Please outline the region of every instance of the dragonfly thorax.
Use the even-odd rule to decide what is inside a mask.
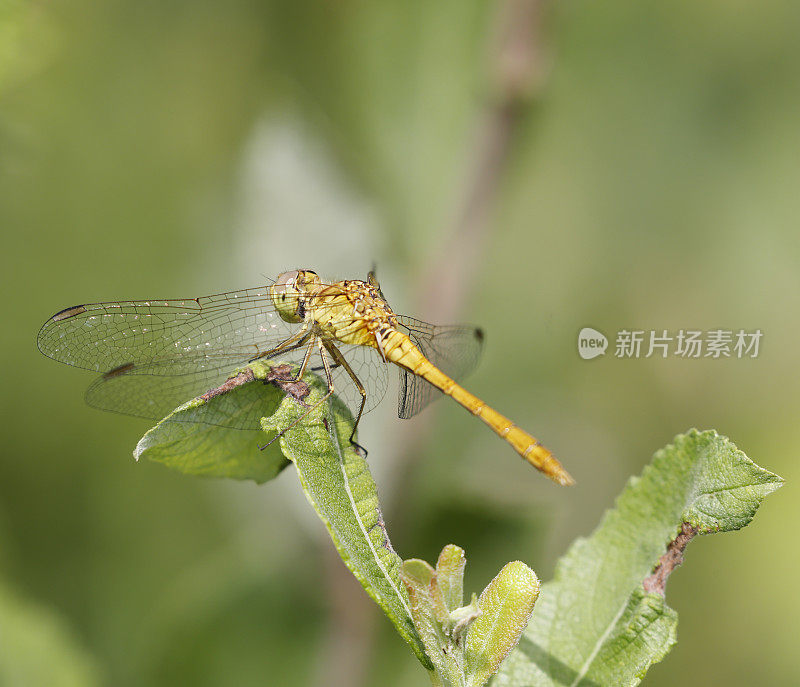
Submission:
[[[307,314],[326,337],[343,343],[378,348],[380,339],[397,326],[397,317],[382,296],[378,288],[367,282],[356,280],[346,280],[322,286],[315,291],[315,297],[309,300]]]

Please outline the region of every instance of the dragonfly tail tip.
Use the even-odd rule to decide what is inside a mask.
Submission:
[[[575,481],[573,477],[568,473],[564,469],[561,472],[553,476],[553,478],[556,482],[562,486],[571,486],[575,485]]]

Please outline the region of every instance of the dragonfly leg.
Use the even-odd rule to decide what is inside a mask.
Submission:
[[[366,403],[366,391],[363,385],[350,366],[346,359],[334,344],[329,341],[324,341],[323,344],[325,348],[330,354],[336,364],[343,367],[357,388],[361,396],[361,401],[359,410],[349,439],[352,444],[363,453],[364,457],[368,454],[365,448],[357,443],[354,439],[355,434]]]
[[[260,359],[272,357],[277,354],[289,352],[295,350],[305,344],[311,334],[304,326],[298,332],[275,347],[267,351],[258,354],[251,358],[248,362],[253,362]]]
[[[321,366],[315,366],[310,368],[312,372],[317,372],[324,371],[324,366],[319,365]],[[331,370],[335,370],[340,369],[341,365],[337,363],[335,363],[330,366]]]
[[[314,343],[317,339],[312,332],[308,332],[301,330],[298,334],[283,342],[276,347],[257,356],[249,361],[261,358],[269,358],[277,355],[294,351],[308,344],[302,363],[297,373],[292,381],[296,382],[300,380],[305,372],[314,349]]]
[[[334,389],[330,366],[325,354],[324,343],[316,336],[308,348],[303,364],[303,370],[306,365],[316,342],[326,373],[328,390],[326,394],[318,401],[313,405],[309,407],[297,418],[289,425],[283,429],[265,445],[259,447],[260,450],[264,450],[305,418],[313,411],[330,398],[333,393]]]
[[[308,345],[302,362],[294,381],[299,381],[305,373],[307,367],[311,356],[315,347],[315,342],[319,348],[319,338],[309,334],[311,339]],[[329,376],[329,387],[330,385],[330,374]],[[303,342],[305,342],[304,338]]]

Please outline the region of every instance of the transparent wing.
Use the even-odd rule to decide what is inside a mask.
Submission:
[[[376,349],[369,347],[344,344],[335,342],[335,346],[343,355],[366,392],[366,400],[363,413],[369,412],[374,409],[384,397],[388,386],[388,365],[380,356]],[[348,373],[342,366],[335,366],[332,370],[332,378],[334,386],[334,391],[346,404],[356,418],[362,399],[360,392]],[[317,356],[312,370],[324,378],[325,374],[323,367]]]
[[[183,403],[221,385],[237,367],[245,366],[250,358],[232,359],[223,367],[209,367],[205,358],[198,358],[194,367],[188,357],[181,361],[186,368],[193,368],[191,372],[175,375],[175,360],[138,366],[125,366],[118,372],[99,376],[86,391],[86,402],[92,407],[159,421]],[[364,346],[350,346],[337,344],[367,393],[364,413],[372,410],[384,397],[388,383],[387,365],[378,356],[377,352]],[[230,416],[213,409],[217,404],[209,404],[203,408],[200,422],[237,429],[259,429],[265,408],[257,403],[257,390],[253,400]],[[355,417],[361,404],[361,394],[345,368],[333,365],[331,372],[335,394],[344,401]],[[276,355],[273,362],[300,365],[307,349],[304,347]],[[314,344],[309,370],[325,379],[325,369]],[[193,421],[198,421],[198,414],[193,414]],[[254,380],[253,385],[262,383]]]
[[[79,305],[61,311],[49,319],[40,330],[37,342],[42,354],[63,363],[103,373],[131,363],[137,366],[160,362],[160,374],[184,374],[188,371],[181,361],[194,365],[203,358],[209,366],[221,368],[243,358],[250,358],[273,348],[297,331],[297,326],[283,321],[275,310],[266,286],[192,299],[174,300],[121,301]],[[174,360],[174,367],[169,369],[168,360]]]
[[[235,369],[290,339],[300,331],[300,326],[281,320],[269,295],[269,285],[192,299],[124,301],[76,305],[56,313],[41,328],[36,343],[43,354],[62,363],[103,373],[87,390],[86,399],[90,405],[106,410],[153,419],[160,419],[184,402],[222,384]],[[258,428],[257,408],[251,417],[215,418],[208,414],[208,423],[240,428]],[[305,351],[300,349],[275,355],[274,360],[299,363]]]
[[[157,420],[163,418],[180,405],[224,383],[235,367],[245,365],[249,359],[243,358],[229,368],[204,367],[205,359],[199,358],[195,370],[181,374],[176,374],[174,361],[158,362],[136,366],[126,366],[121,372],[106,374],[96,379],[87,389],[85,400],[90,406],[109,411]],[[241,416],[234,418],[214,418],[210,412],[204,422],[244,429],[258,429],[258,419],[264,415],[264,411],[259,415],[254,416],[251,423],[248,418]],[[187,368],[191,359],[182,359]]]
[[[152,419],[161,419],[183,403],[223,384],[228,377],[228,373],[218,370],[211,370],[184,375],[160,376],[158,366],[154,365],[137,373],[127,372],[110,377],[104,376],[97,379],[87,390],[86,400],[89,405],[105,410]],[[174,419],[220,426],[237,430],[260,430],[260,419],[273,413],[275,409],[274,398],[263,393],[261,380],[254,380],[237,387],[237,404],[209,403],[201,405],[189,415],[179,416]]]
[[[86,401],[89,405],[104,410],[156,420],[163,418],[181,404],[223,384],[235,368],[246,365],[250,358],[230,359],[225,367],[209,366],[206,358],[199,356],[194,359],[186,356],[180,360],[182,368],[189,371],[177,375],[175,359],[138,366],[125,365],[118,371],[105,374],[94,381],[86,392]],[[376,351],[362,346],[352,346],[337,344],[366,391],[365,413],[374,408],[384,396],[388,381],[387,365],[378,356]],[[232,416],[218,410],[219,404],[208,404],[192,416],[192,420],[242,430],[260,429],[260,419],[267,413],[257,389],[258,380],[248,384],[254,388],[245,398]],[[361,393],[343,366],[332,366],[331,373],[335,393],[346,403],[355,417],[361,404]],[[300,365],[307,349],[303,347],[275,355],[274,362]],[[327,375],[314,343],[309,369],[324,379]]]
[[[431,362],[451,378],[457,381],[461,380],[475,368],[480,356],[483,340],[482,329],[467,325],[436,326],[405,316],[399,316],[398,320],[400,327]],[[398,403],[398,414],[401,419],[407,419],[417,414],[441,393],[426,381],[419,377],[401,369]]]

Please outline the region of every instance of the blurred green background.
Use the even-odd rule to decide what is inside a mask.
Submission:
[[[467,588],[478,591],[508,559],[523,559],[545,580],[572,539],[590,532],[626,481],[678,432],[693,426],[719,429],[757,462],[789,480],[743,532],[695,541],[666,595],[680,615],[678,645],[645,684],[800,685],[795,643],[800,630],[797,538],[799,281],[800,5],[783,0],[744,2],[417,2],[30,2],[3,0],[0,4],[0,226],[2,230],[2,458],[0,462],[0,678],[10,685],[418,685],[427,681],[411,653],[346,572],[298,488],[292,468],[265,486],[188,478],[130,458],[146,422],[87,409],[81,395],[91,376],[42,358],[34,335],[46,317],[71,304],[109,299],[194,296],[257,285],[284,269],[304,266],[338,278],[363,276],[376,260],[385,292],[397,311],[432,320],[444,312],[485,327],[485,358],[467,386],[552,446],[579,483],[570,490],[556,489],[454,404],[441,403],[413,421],[399,422],[391,400],[366,417],[362,434],[385,504],[388,528],[399,554],[431,559],[451,540],[468,551]],[[760,329],[765,333],[757,360],[614,359],[580,360],[576,332],[594,326],[612,338],[620,329]],[[457,303],[432,288],[438,274],[455,274]],[[493,163],[492,136],[502,139]]]

